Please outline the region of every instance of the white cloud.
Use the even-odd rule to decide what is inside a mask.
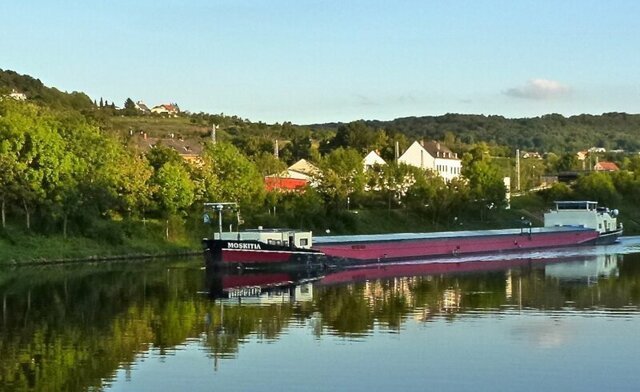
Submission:
[[[570,92],[570,88],[556,81],[544,79],[531,79],[523,86],[511,88],[505,91],[504,94],[511,97],[528,99],[543,100],[551,99],[566,95]]]

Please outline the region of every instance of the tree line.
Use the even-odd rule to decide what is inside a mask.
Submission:
[[[552,152],[556,154],[585,150],[591,147],[602,147],[608,150],[620,149],[631,152],[640,151],[640,141],[637,137],[637,131],[640,127],[640,115],[612,112],[599,115],[583,114],[566,117],[560,114],[551,114],[530,118],[507,118],[498,115],[448,114],[440,116],[407,117],[386,121],[370,120],[363,123],[373,128],[382,128],[402,134],[412,139],[425,138],[436,140],[457,139],[464,144],[474,144],[481,141],[496,146],[505,146],[504,156],[513,156],[516,149],[536,151],[541,153]],[[309,125],[314,130],[336,130],[345,124],[335,123]]]
[[[479,200],[483,203],[503,204],[505,191],[498,168],[491,165],[488,151],[480,146],[465,156],[465,175],[469,181],[455,181],[447,183],[431,172],[393,163],[368,170],[364,169],[361,152],[351,147],[338,147],[321,155],[317,146],[291,147],[294,151],[303,150],[313,157],[320,170],[313,182],[318,185],[297,193],[265,192],[263,176],[281,171],[287,166],[279,157],[264,151],[248,156],[233,143],[222,140],[217,143],[206,142],[197,164],[189,164],[173,149],[159,145],[145,152],[129,145],[127,139],[101,129],[77,111],[60,111],[32,103],[3,100],[0,104],[0,213],[4,229],[10,216],[13,221],[22,218],[25,229],[43,232],[61,232],[65,237],[70,233],[82,235],[94,230],[96,220],[138,220],[149,218],[168,220],[176,217],[199,216],[202,212],[202,203],[209,201],[234,201],[240,204],[248,224],[275,224],[306,228],[326,227],[326,220],[333,216],[337,220],[347,209],[383,206],[389,209],[404,206],[430,213],[434,222],[444,218],[440,215],[469,207],[469,201]]]
[[[401,153],[409,146],[411,133],[420,137],[420,127],[403,129],[392,124],[362,121],[322,126],[298,126],[288,122],[270,125],[223,114],[182,114],[185,122],[208,130],[213,123],[219,126],[218,143],[212,144],[207,134],[198,136],[205,146],[197,165],[187,164],[175,150],[159,145],[147,152],[137,149],[125,132],[115,132],[107,115],[98,109],[79,109],[61,100],[57,106],[36,99],[23,102],[4,99],[0,102],[0,212],[3,229],[9,220],[23,219],[26,230],[112,238],[118,232],[108,228],[96,233],[97,221],[137,221],[153,218],[165,221],[197,217],[202,213],[202,203],[209,201],[234,201],[240,203],[246,224],[316,229],[333,226],[348,232],[354,216],[349,209],[404,209],[421,216],[432,225],[441,225],[463,216],[482,220],[492,211],[505,206],[504,176],[516,177],[510,148],[491,139],[487,143],[464,136],[478,127],[467,130],[453,126],[460,116],[450,115],[429,119],[450,131],[434,134],[463,159],[463,177],[447,183],[434,173],[395,163],[396,145]],[[637,189],[636,169],[640,167],[640,158],[631,156],[618,159],[622,167],[630,170],[623,174],[586,176],[594,182],[591,187],[578,185],[582,193],[597,193],[594,198],[603,202],[619,200]],[[313,186],[300,193],[265,192],[263,177],[279,172],[302,157],[314,162],[320,169]],[[575,169],[579,163],[572,152],[547,155],[545,160],[522,160],[522,190],[536,187],[545,172]],[[13,85],[48,91],[39,81],[4,71],[0,77],[12,76]],[[365,170],[361,159],[371,150],[377,151],[389,164]],[[619,121],[635,121],[633,117],[611,116]],[[544,120],[563,122],[556,115]],[[563,197],[580,197],[565,190]],[[280,142],[276,157],[275,140]],[[64,98],[74,95],[59,92]],[[476,117],[463,116],[467,122]],[[132,109],[129,101],[124,110]]]

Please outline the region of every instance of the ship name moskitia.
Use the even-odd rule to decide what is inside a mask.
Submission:
[[[244,243],[232,242],[228,242],[226,246],[230,249],[234,249],[253,250],[261,250],[260,244],[252,243]]]

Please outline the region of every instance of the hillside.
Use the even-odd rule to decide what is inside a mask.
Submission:
[[[450,114],[439,116],[405,117],[389,121],[363,120],[364,125],[371,130],[384,129],[388,135],[403,134],[409,140],[424,138],[469,145],[482,141],[497,146],[502,146],[507,153],[517,149],[541,152],[553,152],[558,154],[583,150],[595,146],[609,150],[640,151],[640,114],[606,113],[601,115],[585,114],[567,117],[557,114],[550,114],[539,117],[511,119],[496,115]],[[27,99],[57,109],[78,110],[102,128],[124,135],[134,132],[141,132],[157,138],[169,137],[170,134],[197,142],[208,136],[212,123],[218,124],[220,138],[232,141],[248,153],[260,150],[272,151],[270,144],[276,139],[283,141],[313,137],[315,144],[330,139],[344,123],[333,123],[298,125],[287,123],[270,125],[260,122],[252,122],[235,116],[201,113],[193,114],[186,112],[176,118],[153,115],[128,115],[123,111],[108,107],[98,108],[90,97],[81,92],[66,93],[53,87],[47,87],[38,79],[12,71],[0,69],[0,95],[5,95],[15,90],[26,95]]]
[[[71,93],[63,92],[55,88],[46,86],[39,80],[27,75],[22,75],[10,70],[4,70],[0,69],[0,95],[4,95],[9,93],[13,90],[25,94],[28,100],[44,104],[55,109],[64,109],[85,110],[94,108],[93,101],[84,93],[75,91]]]
[[[584,114],[576,116],[567,117],[557,114],[553,114],[532,118],[510,119],[500,116],[492,116],[461,114],[448,114],[441,116],[407,117],[388,121],[364,120],[365,124],[373,128],[379,128],[402,133],[411,139],[424,138],[435,140],[445,140],[448,133],[463,143],[470,144],[482,141],[493,144],[507,146],[512,150],[519,149],[554,153],[576,152],[594,146],[603,147],[608,150],[617,149],[635,152],[640,150],[640,114],[606,113],[601,115]],[[310,124],[313,130],[334,130],[339,129],[340,123]]]

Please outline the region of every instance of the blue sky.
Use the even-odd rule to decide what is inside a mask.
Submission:
[[[303,1],[184,0],[180,1],[41,1],[7,1],[0,3],[0,67],[35,76],[46,84],[66,91],[84,91],[94,99],[104,98],[121,106],[127,97],[152,105],[176,101],[184,111],[233,114],[253,121],[306,123],[374,119],[387,120],[399,117],[459,113],[494,114],[509,117],[530,117],[550,113],[572,114],[618,111],[637,113],[640,96],[640,1],[480,1]]]

